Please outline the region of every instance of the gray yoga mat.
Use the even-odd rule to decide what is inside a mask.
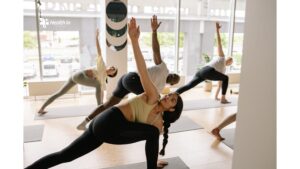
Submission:
[[[169,164],[163,168],[166,169],[189,169],[189,167],[178,157],[172,157],[174,158],[161,159],[167,161]],[[106,168],[104,169],[145,169],[147,168],[146,163],[147,162],[140,162],[142,163],[129,164],[121,166],[112,167]]]
[[[172,123],[169,129],[169,133],[175,133],[179,132],[192,130],[203,129],[203,127],[199,125],[189,118],[190,117],[183,116],[181,117],[174,123]]]
[[[221,104],[220,101],[216,101],[216,100],[212,98],[206,99],[192,100],[188,100],[184,101],[183,111],[184,110],[195,110],[202,109],[215,108],[231,106],[237,106],[238,101],[238,97],[231,97],[227,99],[232,103],[225,104]]]
[[[24,135],[24,143],[31,142],[41,141],[42,139],[44,129],[44,125],[32,125],[28,126],[24,126],[23,137]]]
[[[234,149],[234,144],[235,132],[235,128],[230,128],[232,129],[225,129],[221,130],[220,134],[222,134],[220,135],[226,139],[222,141],[223,143],[232,149]]]
[[[89,115],[97,106],[95,105],[82,105],[80,106],[61,107],[53,108],[46,109],[47,113],[41,116],[39,116],[36,112],[34,119],[37,120],[49,119],[62,118],[70,117],[85,116]]]

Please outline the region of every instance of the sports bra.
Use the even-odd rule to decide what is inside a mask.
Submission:
[[[147,104],[142,98],[142,94],[139,95],[129,100],[128,102],[131,108],[133,117],[133,121],[135,122],[146,123],[147,121],[148,116],[152,109],[157,105],[156,103],[152,105]],[[160,115],[159,113],[155,118],[150,124],[154,124],[154,123],[158,118]]]

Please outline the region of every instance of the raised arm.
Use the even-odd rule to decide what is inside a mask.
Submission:
[[[98,59],[97,57],[98,61],[99,61],[104,65],[105,65],[103,59],[100,45],[99,41],[98,37],[99,39],[99,30],[97,27],[96,34],[96,43],[97,51]]]
[[[151,19],[152,36],[152,44],[153,56],[155,64],[158,65],[162,63],[161,55],[160,52],[160,48],[157,36],[157,30],[159,27],[161,23],[160,21],[158,24],[157,20],[157,16],[155,15],[153,15],[153,17]]]
[[[138,40],[139,38],[140,33],[139,26],[137,26],[135,18],[132,18],[129,23],[128,26],[128,33],[131,40],[133,49],[134,55],[136,62],[137,69],[140,75],[140,77],[142,85],[147,97],[147,102],[150,104],[152,104],[156,102],[159,97],[159,94],[156,88],[153,84],[149,76],[146,66],[146,64],[141,51]]]
[[[225,56],[223,52],[221,40],[220,33],[221,26],[218,21],[217,23],[216,21],[216,25],[217,39],[218,50],[218,54],[220,57],[224,57]]]

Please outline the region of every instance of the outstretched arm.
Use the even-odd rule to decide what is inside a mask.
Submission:
[[[156,65],[158,65],[162,63],[161,55],[160,52],[160,48],[157,36],[157,30],[159,27],[161,23],[160,21],[158,24],[157,20],[157,16],[155,15],[154,14],[151,20],[152,36],[152,46],[154,61]]]
[[[153,84],[149,76],[146,66],[146,64],[141,51],[138,40],[139,38],[140,33],[139,26],[137,26],[135,18],[132,18],[129,23],[128,26],[128,33],[130,37],[132,44],[133,50],[137,68],[140,75],[141,82],[147,97],[147,102],[150,104],[152,104],[156,102],[159,97],[159,93],[158,93],[156,88]]]
[[[218,54],[220,57],[224,57],[225,56],[223,52],[221,41],[220,32],[221,26],[218,21],[217,23],[216,21],[216,25],[217,39],[218,50]]]
[[[99,37],[99,30],[97,27],[96,34],[96,45],[97,49],[98,59],[97,57],[98,61],[99,61],[104,65],[105,65],[103,59],[100,45],[98,37]]]

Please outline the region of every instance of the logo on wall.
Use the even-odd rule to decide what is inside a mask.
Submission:
[[[60,26],[67,25],[71,25],[71,21],[63,19],[52,19],[44,18],[40,18],[40,26],[44,27],[42,28],[47,28],[48,25]]]
[[[120,0],[113,0],[109,1],[106,7],[106,18],[107,16],[106,23],[106,30],[108,35],[106,39],[106,43],[108,47],[114,51],[119,51],[125,48],[127,44],[127,7],[125,3]]]
[[[47,25],[49,25],[49,23],[48,19],[44,18],[40,18],[40,25],[44,28],[46,28]]]

